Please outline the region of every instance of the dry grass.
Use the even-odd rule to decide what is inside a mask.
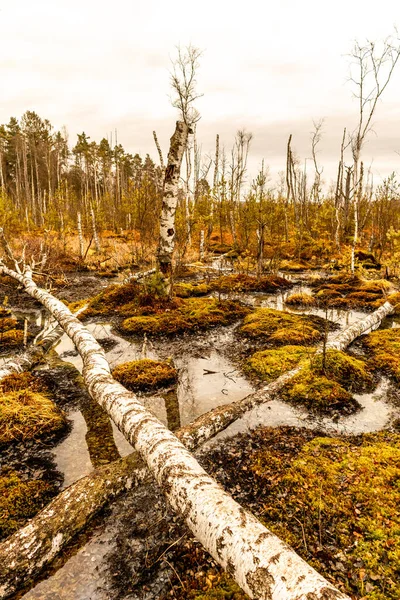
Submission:
[[[62,429],[66,422],[63,414],[49,398],[42,394],[26,389],[11,391],[0,395],[0,444],[8,443],[14,440],[25,440],[37,437],[41,435]]]

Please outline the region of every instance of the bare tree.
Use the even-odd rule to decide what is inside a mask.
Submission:
[[[388,37],[380,43],[368,41],[363,45],[356,41],[351,53],[350,80],[355,87],[354,96],[358,101],[359,109],[358,123],[350,137],[353,160],[353,187],[352,192],[354,200],[354,231],[351,268],[354,273],[354,254],[359,235],[359,201],[361,193],[360,166],[361,152],[367,136],[372,128],[372,120],[379,101],[388,85],[400,56],[400,39],[396,30],[395,35]]]
[[[198,59],[201,57],[202,51],[190,45],[184,49],[177,47],[178,56],[173,62],[173,70],[171,74],[171,87],[176,95],[172,100],[172,105],[177,108],[184,123],[191,129],[200,119],[200,114],[192,104],[203,95],[196,92],[196,74],[199,67]]]
[[[158,268],[165,276],[170,277],[172,273],[172,259],[175,243],[175,217],[178,198],[178,191],[182,159],[187,149],[189,133],[193,133],[193,128],[201,116],[192,104],[202,95],[196,92],[196,72],[199,65],[198,60],[201,54],[200,50],[189,45],[184,51],[178,46],[178,57],[173,63],[173,71],[171,75],[171,86],[176,95],[172,100],[173,106],[179,110],[179,120],[176,124],[176,130],[171,140],[164,180],[162,210],[160,220],[160,233],[158,251]]]
[[[320,119],[317,123],[313,121],[314,129],[311,135],[311,143],[312,157],[314,165],[315,173],[314,181],[311,192],[311,197],[315,202],[319,203],[321,190],[321,178],[323,171],[323,167],[318,166],[317,155],[317,147],[321,140],[322,134],[322,130],[324,119]]]

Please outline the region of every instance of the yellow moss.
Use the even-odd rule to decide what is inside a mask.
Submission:
[[[353,391],[361,391],[372,384],[372,378],[367,368],[367,364],[364,360],[353,357],[341,351],[335,350],[328,350],[325,355],[325,360],[322,353],[316,354],[313,358],[310,366],[314,374],[323,375],[336,381],[342,385],[348,390]]]
[[[309,347],[288,345],[280,348],[261,351],[254,354],[244,363],[243,370],[250,375],[254,375],[263,380],[268,382],[275,379],[284,373],[294,368],[303,359],[308,358],[315,352],[315,348]]]
[[[174,292],[177,297],[182,298],[194,297],[203,296],[209,294],[211,290],[211,286],[205,283],[192,284],[184,283],[177,283],[174,287]]]
[[[58,490],[54,484],[41,480],[24,480],[20,474],[13,470],[9,470],[0,474],[0,539],[7,537],[24,525],[29,518],[31,518],[48,503]]]
[[[285,385],[281,393],[282,398],[291,403],[304,405],[311,410],[318,412],[329,412],[336,410],[352,411],[358,406],[349,391],[361,391],[372,384],[372,379],[367,369],[364,361],[357,359],[337,350],[330,350],[326,352],[325,359],[321,353],[315,355],[307,365]]]
[[[301,372],[294,376],[289,383],[281,390],[280,397],[289,402],[295,404],[300,404],[315,412],[328,412],[335,410],[342,409],[347,406],[354,408],[354,402],[351,394],[344,389],[339,383],[324,376],[317,375],[313,373],[308,368],[304,368]]]
[[[285,270],[293,272],[298,272],[306,270],[310,268],[310,264],[304,261],[288,260],[282,260],[279,266],[280,271],[281,270]]]
[[[87,305],[89,305],[92,300],[90,298],[86,298],[76,301],[67,303],[67,305],[71,312],[75,313],[76,312],[82,308]]]
[[[0,443],[5,443],[15,440],[25,440],[40,436],[40,435],[58,430],[65,426],[65,418],[63,414],[50,399],[42,394],[26,389],[14,390],[0,395]]]
[[[226,293],[233,292],[258,291],[268,293],[273,293],[283,289],[289,288],[292,284],[284,278],[274,275],[259,278],[244,274],[234,274],[222,276],[212,282],[212,288]]]
[[[400,329],[394,328],[392,329],[378,330],[373,332],[368,335],[363,337],[363,343],[370,351],[372,355],[370,362],[371,368],[379,369],[387,373],[397,381],[400,381]]]
[[[256,310],[245,318],[241,331],[245,334],[251,337],[262,337],[273,343],[280,344],[314,344],[323,338],[322,333],[324,326],[324,320],[317,317],[313,317],[301,315],[296,315],[272,309],[264,308]]]
[[[121,325],[122,332],[136,334],[169,334],[200,329],[205,329],[219,325],[226,325],[242,317],[249,312],[249,309],[239,303],[230,301],[219,301],[214,298],[189,298],[181,301],[181,304],[175,309],[147,316],[140,315],[131,317],[124,320]]]
[[[46,387],[41,380],[37,377],[28,372],[23,372],[16,374],[12,374],[5,377],[0,381],[0,389],[2,393],[29,389],[29,390],[37,392],[41,392],[46,391]]]
[[[176,370],[169,363],[146,359],[128,362],[117,366],[112,373],[113,377],[128,389],[134,391],[149,391],[170,385],[176,382],[178,375]]]
[[[15,329],[17,325],[17,320],[14,318],[9,317],[5,317],[0,319],[0,332],[4,332],[9,330],[11,329]]]
[[[0,333],[0,350],[4,350],[10,348],[14,348],[23,344],[24,334],[22,330],[12,329],[8,330]]]
[[[83,316],[112,315],[116,313],[122,307],[133,300],[139,293],[140,287],[138,283],[129,283],[124,285],[112,285],[102,292],[90,300],[90,303],[87,309],[83,312]]]
[[[294,459],[289,460],[273,450],[261,451],[255,454],[253,469],[257,476],[265,479],[268,486],[272,478],[273,484],[266,494],[265,513],[268,519],[267,525],[279,535],[325,576],[336,578],[348,593],[364,600],[397,600],[400,596],[400,515],[398,508],[400,501],[400,434],[383,432],[363,436],[361,444],[330,438],[316,438],[305,445]]]
[[[205,573],[204,578],[205,587],[210,588],[206,591],[194,590],[189,591],[187,597],[192,600],[249,600],[249,597],[241,589],[231,577],[225,573],[220,573],[216,575],[212,572],[208,573]]]
[[[286,300],[285,299],[285,304],[289,305],[298,306],[316,306],[316,301],[314,297],[307,293],[301,292],[303,293],[298,293],[288,296]]]

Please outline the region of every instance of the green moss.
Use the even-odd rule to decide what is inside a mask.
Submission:
[[[179,283],[174,286],[174,292],[177,297],[182,298],[195,297],[204,296],[210,293],[212,287],[205,283],[192,284],[184,283]]]
[[[305,444],[296,456],[288,456],[269,448],[254,455],[253,470],[257,477],[265,481],[266,488],[264,509],[269,527],[286,541],[321,573],[331,579],[348,593],[364,600],[397,600],[400,596],[400,514],[398,510],[400,499],[400,434],[384,432],[362,436],[361,440],[347,441],[331,438],[319,437]]]
[[[271,343],[278,344],[312,344],[316,343],[322,339],[325,325],[325,321],[319,317],[298,315],[272,309],[265,308],[261,308],[256,310],[245,318],[241,331],[246,335],[250,337],[259,337],[264,338]]]
[[[286,289],[292,286],[291,282],[290,282],[284,278],[274,275],[259,278],[244,274],[233,274],[220,277],[212,282],[213,289],[226,293],[233,292],[258,291],[266,293],[274,293],[280,290]]]
[[[26,389],[18,389],[20,390],[6,392],[0,395],[0,444],[6,443],[15,440],[25,440],[62,429],[65,425],[65,418],[63,414],[49,398],[42,394]]]
[[[134,391],[149,391],[169,386],[177,381],[178,375],[176,369],[172,367],[169,363],[145,359],[120,364],[112,372],[113,377],[128,389]]]
[[[24,480],[20,474],[12,470],[2,472],[0,476],[0,539],[7,537],[24,525],[28,519],[32,517],[47,504],[57,491],[56,485],[42,480]]]
[[[280,348],[261,351],[254,354],[245,362],[243,369],[247,374],[255,376],[266,382],[274,380],[284,373],[294,368],[302,360],[310,357],[315,351],[313,347],[295,346],[288,345]]]
[[[320,375],[324,375],[336,381],[345,387],[348,391],[361,391],[370,387],[373,383],[372,378],[369,372],[367,363],[364,360],[356,358],[338,350],[328,350],[325,355],[325,360],[321,352],[315,355],[311,362],[311,366],[313,373]]]
[[[397,381],[400,382],[400,329],[394,327],[393,329],[377,330],[362,338],[363,343],[368,349],[372,355],[370,362],[371,368],[377,369],[386,373]]]
[[[123,321],[121,325],[121,330],[126,333],[137,334],[147,333],[152,335],[171,334],[187,331],[191,331],[210,328],[219,325],[226,325],[233,322],[247,314],[251,310],[237,302],[229,301],[219,301],[214,298],[189,298],[181,301],[177,308],[167,311],[147,316],[140,315],[131,317]]]
[[[334,410],[338,410],[342,411],[347,407],[354,409],[354,401],[351,394],[344,389],[339,383],[324,376],[316,375],[310,369],[305,368],[291,379],[290,383],[283,388],[280,393],[280,397],[284,400],[294,404],[299,404],[304,406],[314,412],[328,413]]]
[[[333,411],[352,412],[359,406],[349,391],[360,391],[372,385],[372,379],[366,367],[365,362],[335,350],[328,350],[324,359],[322,353],[316,354],[306,366],[285,385],[280,394],[281,398],[293,404],[300,404],[315,412],[328,413]]]
[[[316,306],[316,301],[314,297],[307,293],[296,293],[288,296],[284,303],[291,306]]]

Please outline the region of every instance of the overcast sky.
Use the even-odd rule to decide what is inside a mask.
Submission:
[[[215,134],[219,133],[227,150],[231,147],[237,128],[245,128],[254,134],[249,165],[249,177],[255,174],[264,157],[274,177],[284,167],[287,136],[293,133],[293,147],[302,160],[310,156],[310,135],[313,120],[325,119],[319,157],[327,180],[334,176],[343,128],[352,129],[357,119],[357,102],[352,98],[347,55],[355,40],[380,39],[392,33],[395,24],[400,24],[400,4],[394,0],[337,0],[333,2],[310,0],[241,1],[231,0],[146,0],[51,0],[0,0],[1,123],[30,109],[51,121],[56,128],[67,126],[71,143],[75,143],[77,133],[84,131],[97,141],[117,128],[119,141],[130,152],[148,153],[157,159],[151,132],[156,129],[165,155],[177,116],[169,101],[169,81],[170,59],[175,56],[175,46],[191,44],[204,50],[198,75],[198,89],[205,95],[196,103],[202,117],[197,129],[204,154],[213,152]],[[376,180],[394,170],[400,172],[400,87],[400,62],[374,118],[374,130],[362,154],[367,165],[372,162]]]

